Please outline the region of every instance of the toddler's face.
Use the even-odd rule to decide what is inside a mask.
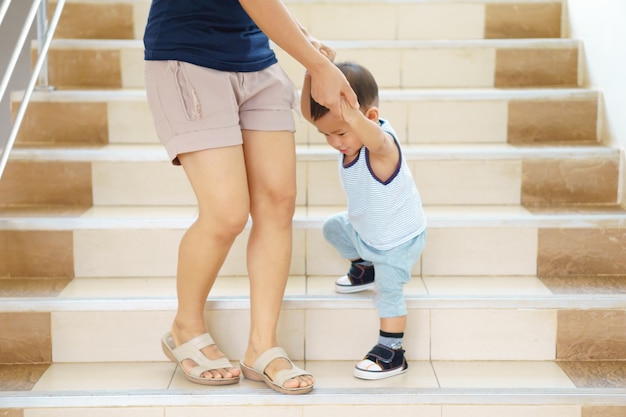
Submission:
[[[333,115],[329,112],[314,122],[314,124],[320,133],[324,135],[329,145],[345,155],[351,157],[355,156],[359,152],[363,145],[359,138],[353,132],[348,123],[341,119]]]

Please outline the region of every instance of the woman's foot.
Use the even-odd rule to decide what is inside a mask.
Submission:
[[[265,368],[264,372],[273,382],[276,378],[278,372],[292,369],[292,363],[286,358],[282,357],[278,357],[271,361]],[[314,377],[309,374],[304,375],[299,375],[284,382],[282,386],[288,389],[299,389],[297,388],[305,389],[313,386],[315,381]],[[256,362],[260,355],[260,353],[254,356],[254,350],[249,349],[242,363],[251,368]]]
[[[249,366],[245,360],[240,363],[245,378],[255,381],[262,381],[269,387],[278,392],[286,394],[304,394],[309,392],[313,389],[314,379],[312,375],[306,371],[297,367],[291,362],[283,348],[279,347],[273,347],[266,350],[255,359],[250,361],[254,364]]]
[[[226,379],[230,380],[239,378],[241,371],[230,364],[225,356],[219,349],[216,344],[212,343],[197,349],[202,355],[197,360],[191,359],[184,359],[180,361],[180,365],[186,375],[190,375],[196,367],[204,364],[197,363],[203,360],[202,356],[210,361],[221,361],[214,363],[223,364],[222,368],[206,370],[196,377],[209,380],[213,379],[217,380],[222,379]],[[171,333],[171,338],[176,349],[182,345],[191,342],[203,334],[191,334],[177,329],[173,325]],[[205,331],[204,335],[209,335]],[[208,341],[212,342],[212,338]]]

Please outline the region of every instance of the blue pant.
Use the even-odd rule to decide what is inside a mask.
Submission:
[[[403,294],[403,286],[410,281],[412,269],[423,251],[426,241],[426,231],[416,237],[398,246],[388,250],[380,250],[373,248],[362,241],[358,234],[353,228],[348,218],[347,211],[332,216],[325,221],[323,227],[323,233],[326,240],[337,249],[342,257],[351,260],[361,258],[373,263],[375,270],[376,304],[380,318],[389,318],[407,315],[406,303]]]

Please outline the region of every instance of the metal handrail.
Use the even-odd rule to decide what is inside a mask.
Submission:
[[[47,0],[34,0],[26,19],[0,87],[0,100],[4,95],[9,81],[13,74],[18,59],[36,15],[38,15],[37,27],[38,31],[38,58],[24,94],[10,133],[0,158],[0,180],[2,177],[11,151],[15,141],[33,92],[38,81],[41,87],[49,88],[47,77],[47,54],[66,0],[58,0],[54,13],[48,26],[46,22],[47,18]],[[0,9],[0,25],[6,14],[11,0],[4,0]]]

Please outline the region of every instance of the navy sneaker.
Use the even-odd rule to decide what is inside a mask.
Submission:
[[[360,260],[352,262],[349,272],[335,281],[335,289],[337,293],[353,293],[373,288],[375,276],[374,267],[370,262],[365,262]]]
[[[355,366],[354,372],[354,376],[361,379],[373,380],[377,380],[394,376],[406,372],[408,368],[408,364],[404,356],[405,351],[402,348],[394,349],[377,343],[365,357],[364,359]]]

